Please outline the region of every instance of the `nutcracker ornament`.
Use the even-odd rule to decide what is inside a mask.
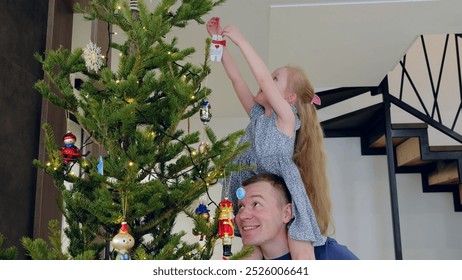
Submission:
[[[61,149],[60,151],[62,155],[63,159],[63,162],[67,165],[68,165],[79,160],[77,159],[82,157],[82,154],[79,148],[77,148],[74,144],[76,141],[76,137],[73,133],[69,132],[64,135],[62,139],[64,143],[64,145]]]
[[[232,256],[231,247],[232,243],[232,239],[234,236],[234,224],[233,203],[227,199],[229,198],[224,198],[219,204],[219,209],[220,211],[218,223],[218,236],[222,239],[223,243],[223,259],[227,259],[227,257]]]
[[[210,227],[210,216],[209,211],[210,211],[205,204],[202,203],[201,202],[195,210],[195,214],[199,216],[205,220],[208,227],[209,225]],[[203,241],[204,237],[203,233],[198,230],[195,227],[192,231],[193,235],[198,236],[196,235],[200,235],[200,241]]]
[[[114,247],[117,252],[116,260],[131,260],[130,256],[129,251],[134,245],[134,240],[133,236],[128,233],[128,226],[126,222],[122,222],[121,227],[118,232],[113,238],[111,242],[112,246]]]

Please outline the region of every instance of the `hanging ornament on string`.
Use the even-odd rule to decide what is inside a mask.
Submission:
[[[138,5],[137,0],[130,0],[129,2],[129,6],[131,11],[135,11],[139,12],[139,8]]]
[[[228,257],[232,256],[231,248],[232,244],[232,239],[234,236],[234,223],[233,204],[226,196],[219,204],[219,209],[218,232],[219,237],[222,239],[223,245],[223,259],[227,259]]]
[[[211,106],[209,101],[208,100],[204,100],[201,104],[200,109],[200,118],[203,124],[203,128],[202,139],[200,143],[199,144],[198,149],[199,153],[204,154],[208,153],[208,152],[210,148],[210,144],[207,139],[206,128],[212,117]]]
[[[204,220],[205,220],[207,226],[210,226],[210,216],[209,211],[210,211],[204,203],[200,202],[200,203],[196,209],[195,210],[195,214]],[[196,228],[193,228],[192,233],[196,236],[200,235],[200,241],[203,241],[204,237],[204,236],[203,232],[202,232]]]
[[[116,260],[131,260],[130,256],[129,251],[134,245],[134,240],[133,236],[129,234],[128,230],[128,226],[126,222],[122,222],[121,227],[118,232],[113,238],[111,242],[112,246],[114,247],[117,252]]]
[[[210,60],[220,62],[222,58],[224,48],[226,45],[226,40],[224,40],[221,34],[219,34],[221,30],[220,23],[220,18],[218,17],[213,17],[208,24],[208,29],[212,35],[212,39],[210,45]]]
[[[207,154],[210,149],[210,143],[204,139],[206,137],[203,137],[203,140],[199,143],[198,150],[200,154]]]
[[[203,123],[204,125],[208,125],[212,117],[212,111],[210,103],[207,99],[203,101],[200,106],[200,119]]]
[[[79,148],[78,148],[74,145],[76,141],[76,137],[73,133],[69,132],[64,135],[62,139],[64,144],[60,151],[63,158],[63,163],[67,165],[68,165],[75,162],[80,158],[82,157],[82,154]]]

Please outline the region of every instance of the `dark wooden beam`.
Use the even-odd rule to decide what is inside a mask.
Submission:
[[[59,191],[54,185],[52,178],[39,168],[37,175],[35,210],[33,237],[48,240],[49,233],[48,230],[48,222],[53,219],[61,221],[62,215],[57,205],[57,201],[61,199]],[[57,0],[49,0],[47,31],[46,49],[56,49],[61,46],[71,49],[72,39],[73,11],[69,9],[67,1]],[[53,129],[57,143],[61,143],[62,137],[66,132],[67,125],[66,122],[66,117],[64,109],[56,107],[43,98],[42,102],[41,123],[49,123]],[[44,142],[44,133],[42,129],[40,134],[40,138],[38,158],[41,162],[46,162],[47,158]]]
[[[84,7],[88,5],[89,4],[89,0],[62,0],[65,6],[71,11],[73,11],[73,8],[76,3],[79,3],[81,7]]]

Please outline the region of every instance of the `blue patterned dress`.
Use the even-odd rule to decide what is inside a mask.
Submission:
[[[236,190],[240,187],[242,182],[256,174],[263,173],[273,173],[283,178],[289,190],[292,197],[293,219],[289,225],[289,237],[296,240],[311,241],[315,247],[325,244],[326,237],[322,236],[311,204],[306,193],[303,182],[298,169],[292,159],[294,150],[295,137],[290,137],[279,131],[276,125],[276,114],[274,113],[268,117],[264,115],[264,109],[261,105],[257,104],[252,107],[250,114],[250,122],[246,129],[246,133],[241,139],[239,144],[241,145],[245,142],[249,142],[252,144],[234,162],[246,165],[256,166],[256,170],[246,170],[234,172],[230,175],[229,184],[229,198],[234,203],[235,209],[235,213],[237,213],[237,203]],[[292,105],[292,109],[296,117],[296,130],[300,129],[300,121],[298,118],[296,108]]]

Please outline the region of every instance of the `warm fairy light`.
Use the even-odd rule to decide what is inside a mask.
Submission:
[[[194,149],[191,153],[191,155],[195,156],[197,154],[195,150]]]
[[[128,164],[130,167],[134,166],[135,163],[130,161]]]
[[[101,57],[102,59],[106,59],[106,56],[102,55]]]
[[[120,80],[116,80],[117,85],[119,82],[120,84]]]
[[[47,162],[46,165],[47,167],[51,166],[51,162]]]
[[[136,100],[133,98],[128,98],[126,101],[130,104],[134,102]]]
[[[192,99],[194,100],[195,99],[195,95],[192,95],[191,98]]]
[[[171,51],[168,51],[168,55],[171,55],[172,54]]]

